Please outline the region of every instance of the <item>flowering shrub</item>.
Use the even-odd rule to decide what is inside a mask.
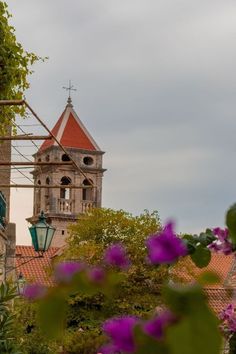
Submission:
[[[219,321],[208,307],[201,285],[195,284],[182,286],[177,284],[167,284],[163,286],[162,294],[166,309],[157,314],[155,310],[150,319],[130,315],[114,317],[106,320],[101,328],[108,339],[108,343],[103,345],[98,351],[103,354],[130,353],[195,354],[219,354],[221,347],[222,337],[219,330]],[[40,300],[39,314],[42,328],[52,337],[61,336],[66,310],[65,296],[69,296],[77,292],[91,295],[99,292],[108,297],[113,297],[123,277],[122,273],[131,263],[128,255],[123,245],[117,243],[108,247],[105,252],[103,264],[92,267],[80,262],[68,262],[59,264],[55,270],[55,278],[57,285],[47,291]],[[151,235],[146,241],[147,249],[147,260],[150,266],[158,266],[162,264],[171,265],[181,257],[189,255],[195,264],[201,268],[207,266],[211,258],[211,251],[222,252],[226,255],[235,251],[236,237],[236,205],[229,209],[226,218],[228,229],[217,228],[212,230],[208,229],[199,235],[184,235],[180,238],[174,233],[172,221],[168,223],[160,232]],[[233,306],[231,304],[224,312],[221,318],[223,322],[223,328],[227,327],[229,333],[236,332],[236,318]],[[30,293],[31,300],[33,292],[26,288],[25,294]],[[212,277],[206,275],[204,281],[210,281]],[[114,266],[122,272],[113,271]],[[35,298],[39,297],[36,290]]]

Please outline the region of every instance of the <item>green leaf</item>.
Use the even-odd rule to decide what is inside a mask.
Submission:
[[[234,244],[236,244],[236,203],[229,208],[229,209],[226,214],[226,224],[229,230],[229,236]]]
[[[66,311],[67,307],[66,301],[62,294],[58,293],[52,292],[48,297],[43,299],[39,304],[39,312],[38,314],[40,327],[45,335],[50,338],[59,338],[63,333],[64,328],[65,324]]]
[[[197,244],[195,251],[191,256],[192,261],[194,262],[197,267],[201,268],[206,267],[209,263],[211,259],[211,253],[209,249],[200,244],[198,246]]]
[[[219,354],[221,347],[221,336],[218,327],[219,321],[207,306],[204,294],[200,286],[196,285],[192,286],[167,286],[163,294],[166,301],[172,311],[179,317],[179,321],[168,328],[166,334],[166,342],[170,351],[170,354]]]
[[[220,278],[219,275],[213,272],[203,272],[197,279],[198,283],[202,284],[200,285],[216,284],[220,282]]]
[[[137,348],[135,352],[135,354],[170,354],[170,353],[164,341],[158,341],[149,336],[146,335],[138,325],[135,329],[135,341]]]
[[[164,287],[162,293],[163,291],[163,297],[166,303],[171,310],[171,311],[180,316],[189,314],[191,311],[195,311],[201,304],[205,299],[205,296],[202,291],[200,286],[198,284],[190,285],[179,285],[175,284],[173,285],[169,285]]]
[[[220,354],[221,346],[221,336],[219,332],[217,320],[214,316],[206,306],[204,306],[201,311],[194,311],[185,318],[184,318],[177,324],[168,328],[167,333],[167,343],[171,354]]]

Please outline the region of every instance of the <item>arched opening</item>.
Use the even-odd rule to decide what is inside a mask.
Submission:
[[[60,191],[60,198],[65,199],[70,199],[70,189],[65,187],[66,188],[61,188]],[[71,179],[69,177],[65,176],[61,178],[61,185],[65,186],[71,184]]]
[[[48,163],[50,160],[50,156],[48,155],[47,154],[45,159]]]
[[[69,156],[67,154],[63,154],[61,158],[62,161],[70,161],[71,160]]]
[[[82,200],[85,201],[91,201],[93,199],[92,196],[93,189],[91,188],[83,188],[82,193]],[[94,183],[93,182],[91,179],[85,179],[83,182],[83,186],[87,187],[88,186],[89,186]]]

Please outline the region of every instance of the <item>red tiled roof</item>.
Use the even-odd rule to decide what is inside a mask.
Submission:
[[[37,252],[35,252],[33,246],[24,246],[16,245],[16,267],[17,275],[22,274],[26,280],[49,286],[53,285],[53,281],[48,274],[48,270],[50,269],[51,259],[55,253],[60,249],[52,246],[49,250],[45,252],[43,257],[37,258],[33,258],[38,256]]]
[[[219,287],[224,286],[230,286],[229,280],[229,274],[233,266],[235,259],[233,255],[224,256],[226,255],[216,253],[212,253],[211,261],[207,267],[201,268],[196,267],[192,261],[190,257],[183,258],[183,260],[179,262],[176,266],[173,271],[174,276],[175,276],[182,281],[186,283],[191,282],[197,278],[201,273],[208,271],[216,273],[220,278]]]
[[[205,293],[207,297],[208,301],[208,303],[213,310],[218,316],[222,311],[222,310],[226,308],[226,307],[232,300],[232,292],[230,289],[222,287],[218,287],[214,288],[213,287],[209,288],[205,288]]]
[[[178,279],[186,283],[190,283],[194,281],[199,275],[207,271],[213,272],[217,274],[220,278],[220,283],[212,285],[207,285],[204,290],[208,299],[208,303],[215,313],[219,314],[226,306],[230,301],[232,294],[231,288],[234,284],[232,282],[235,271],[234,272],[235,263],[235,259],[234,255],[225,255],[216,253],[212,253],[212,257],[210,262],[208,266],[201,269],[195,266],[190,257],[185,258],[174,268],[173,275]]]
[[[57,138],[64,147],[76,148],[93,151],[99,151],[100,149],[81,121],[74,110],[72,105],[68,104],[54,127],[52,130],[52,132]],[[41,146],[39,151],[42,151],[46,149],[51,146],[58,145],[53,139],[49,140],[45,140]]]

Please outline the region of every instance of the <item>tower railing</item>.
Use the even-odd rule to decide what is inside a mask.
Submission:
[[[70,199],[59,198],[58,201],[58,212],[61,213],[71,214],[73,211],[73,201]]]
[[[96,203],[93,201],[82,201],[81,206],[82,204],[82,213],[85,213],[89,211],[96,206]]]

